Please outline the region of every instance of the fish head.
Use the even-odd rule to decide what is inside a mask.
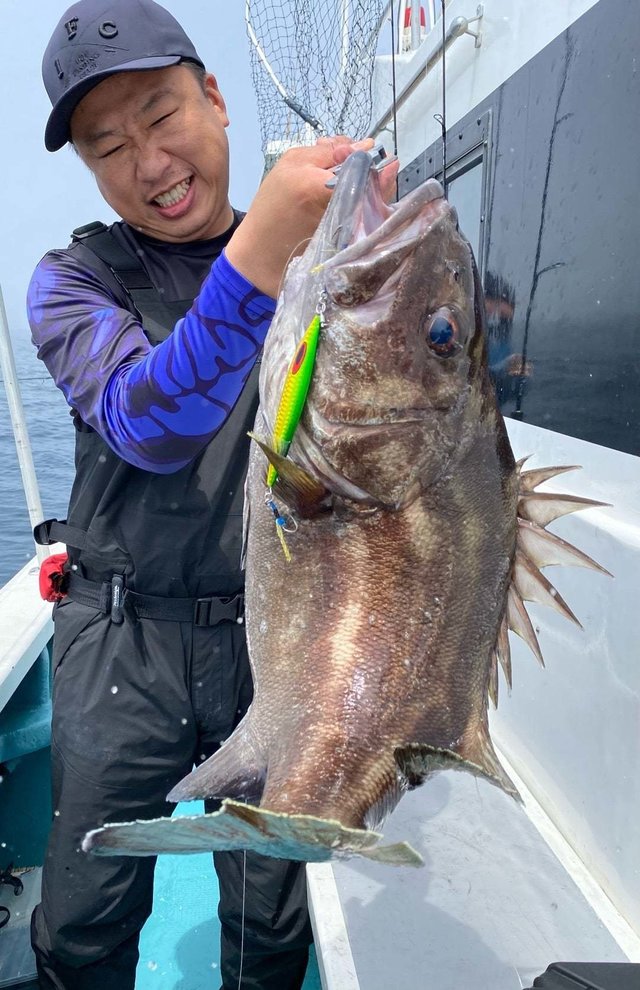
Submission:
[[[445,199],[440,184],[431,179],[395,205],[383,202],[378,174],[364,151],[351,156],[343,166],[333,198],[318,231],[294,274],[295,289],[288,294],[303,315],[294,315],[302,329],[315,308],[322,312],[322,327],[311,386],[290,456],[321,480],[330,491],[356,501],[394,506],[407,502],[443,473],[459,447],[473,386],[483,364],[481,296],[471,248],[459,230],[455,210]]]

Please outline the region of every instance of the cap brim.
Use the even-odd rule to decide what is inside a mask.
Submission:
[[[58,150],[71,140],[70,129],[70,122],[72,115],[78,104],[97,84],[112,75],[122,71],[137,71],[161,68],[176,64],[182,60],[184,55],[174,56],[156,56],[139,59],[113,66],[96,73],[72,86],[62,97],[53,109],[48,119],[45,131],[45,146],[47,150],[52,152]]]

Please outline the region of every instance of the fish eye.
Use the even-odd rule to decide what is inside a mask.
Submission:
[[[440,357],[449,357],[460,349],[458,325],[451,311],[447,308],[442,308],[429,317],[426,324],[426,338],[429,348]]]

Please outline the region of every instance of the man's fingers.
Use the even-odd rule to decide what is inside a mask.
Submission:
[[[359,150],[370,151],[374,146],[374,141],[370,137],[359,141],[339,143],[334,146],[334,158],[335,164],[342,164],[351,153]]]
[[[367,138],[356,141],[346,135],[319,137],[314,145],[294,148],[289,151],[283,156],[300,163],[314,165],[321,168],[328,169],[343,163],[352,152],[358,150],[370,150],[374,145],[372,138]]]
[[[381,194],[385,202],[389,203],[396,200],[397,196],[397,178],[400,165],[399,161],[396,159],[380,169],[380,186]]]

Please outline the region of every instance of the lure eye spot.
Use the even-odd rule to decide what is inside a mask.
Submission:
[[[290,374],[295,375],[300,369],[302,367],[307,350],[307,343],[303,339],[291,363],[290,370]]]

